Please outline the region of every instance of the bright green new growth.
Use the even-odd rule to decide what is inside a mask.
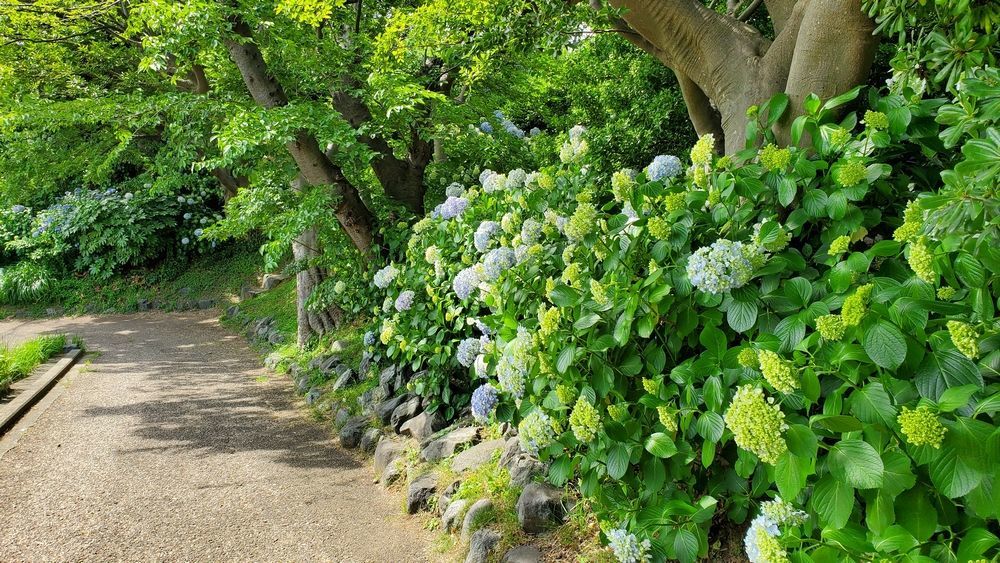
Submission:
[[[974,360],[979,357],[979,334],[970,324],[959,321],[951,320],[947,322],[947,328],[952,342],[961,353],[970,359]]]
[[[799,388],[800,384],[799,378],[793,365],[789,362],[770,350],[760,350],[758,353],[758,358],[760,370],[769,384],[775,389],[783,393],[788,394],[793,393],[795,389]]]
[[[787,429],[784,414],[771,398],[765,396],[762,389],[747,384],[738,388],[724,416],[725,423],[732,433],[738,446],[753,453],[766,463],[773,465],[788,448],[782,433]]]
[[[570,425],[574,435],[581,443],[588,443],[594,440],[601,427],[600,415],[592,404],[583,397],[578,398],[570,416]]]

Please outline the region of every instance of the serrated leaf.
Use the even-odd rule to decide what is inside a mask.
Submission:
[[[651,454],[662,459],[669,458],[678,452],[677,447],[673,440],[666,434],[661,432],[657,432],[650,435],[645,444],[645,449]]]
[[[810,501],[814,509],[819,516],[822,523],[829,527],[840,528],[846,524],[850,517],[854,504],[854,489],[831,475],[827,475],[818,481],[813,490],[812,496]]]
[[[905,338],[897,327],[887,320],[880,320],[868,328],[864,333],[862,344],[866,352],[875,364],[885,369],[893,370],[900,366],[905,359],[907,350]]]
[[[629,456],[628,450],[624,445],[615,443],[609,448],[607,458],[607,470],[610,477],[617,480],[624,476],[628,466]]]
[[[830,451],[828,461],[831,473],[839,480],[854,488],[865,489],[882,487],[884,466],[882,460],[874,448],[865,441],[854,439],[848,439],[839,441]]]
[[[751,329],[756,323],[758,312],[758,307],[756,303],[752,302],[731,301],[727,313],[727,321],[730,327],[735,331],[741,333]]]

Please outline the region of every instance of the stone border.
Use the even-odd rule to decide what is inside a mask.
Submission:
[[[60,378],[64,376],[83,354],[81,349],[73,349],[68,352],[52,367],[48,370],[30,387],[16,397],[9,403],[0,407],[0,436],[10,430],[23,415],[51,389]]]

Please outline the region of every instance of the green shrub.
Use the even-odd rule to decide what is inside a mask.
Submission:
[[[7,385],[27,376],[39,365],[61,352],[66,342],[65,336],[61,335],[54,336],[42,336],[13,347],[0,349],[0,382],[6,382]],[[5,384],[0,384],[0,393],[5,390]]]
[[[779,148],[768,136],[789,102],[783,95],[750,112],[749,137],[765,137],[762,147],[715,159],[710,138],[698,140],[688,165],[660,156],[644,171],[597,178],[586,168],[586,135],[575,129],[561,152],[563,163],[534,173],[482,174],[480,187],[468,189],[416,224],[403,262],[377,272],[374,285],[386,290],[377,334],[388,357],[429,371],[410,385],[450,417],[472,401],[473,415],[517,422],[522,446],[551,462],[549,479],[559,485],[576,476],[581,492],[591,499],[615,553],[689,560],[708,554],[708,530],[719,513],[738,523],[752,519],[746,542],[753,560],[833,561],[838,560],[976,558],[995,553],[997,506],[993,494],[1000,443],[995,416],[1000,407],[1000,339],[994,306],[1000,264],[995,227],[997,184],[983,168],[995,142],[989,127],[968,134],[963,161],[943,172],[945,188],[934,189],[935,161],[922,158],[939,148],[934,107],[909,93],[870,98],[861,128],[855,113],[834,122],[832,110],[857,98],[857,89],[825,103],[811,97],[793,128],[793,143],[808,133],[808,148]],[[905,163],[894,169],[882,157]]]
[[[8,267],[0,268],[0,304],[13,304],[40,301],[49,295],[55,282],[52,272],[46,267],[34,262],[22,261]]]

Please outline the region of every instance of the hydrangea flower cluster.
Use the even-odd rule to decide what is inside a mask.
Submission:
[[[479,338],[465,338],[459,344],[456,353],[456,358],[460,364],[466,367],[471,367],[482,350],[482,344]]]
[[[505,247],[500,247],[490,251],[484,256],[482,266],[483,280],[492,282],[497,280],[504,271],[514,266],[516,262],[515,253],[513,249]]]
[[[851,237],[847,235],[841,235],[832,241],[830,244],[828,253],[832,256],[840,255],[848,251],[851,243]]]
[[[610,301],[605,286],[598,281],[591,278],[589,285],[590,287],[591,296],[595,303],[602,306],[607,305]]]
[[[780,496],[771,501],[766,501],[760,504],[761,513],[774,522],[779,525],[800,525],[804,523],[808,520],[808,513],[797,509],[790,503],[782,500]]]
[[[778,524],[762,513],[752,521],[744,540],[747,557],[751,563],[788,563],[787,553],[779,541],[780,531]]]
[[[525,379],[528,373],[532,352],[532,338],[525,329],[519,328],[517,337],[506,345],[498,362],[496,370],[501,390],[519,399],[523,395],[525,388]]]
[[[844,326],[849,327],[859,325],[867,311],[867,304],[874,287],[872,284],[865,284],[857,289],[855,293],[845,299],[843,303],[840,315]]]
[[[498,394],[496,389],[492,386],[488,384],[483,384],[474,391],[471,398],[471,408],[473,417],[481,423],[486,422],[498,403]]]
[[[924,212],[921,210],[916,201],[909,201],[904,212],[904,223],[893,232],[893,239],[897,241],[904,242],[915,240],[920,234],[923,228]]]
[[[862,181],[867,176],[867,169],[863,161],[854,157],[842,165],[834,169],[833,175],[836,182],[843,187],[851,187],[856,185]]]
[[[816,318],[816,327],[822,338],[829,341],[838,341],[844,336],[846,328],[844,323],[840,315],[834,315],[830,314],[821,316]]]
[[[909,265],[919,279],[932,284],[935,282],[936,276],[932,266],[933,260],[933,255],[926,244],[926,240],[919,239],[910,245],[908,260]]]
[[[373,284],[380,289],[386,289],[398,275],[399,271],[394,265],[390,264],[376,272],[373,278]]]
[[[646,169],[646,175],[652,181],[656,181],[673,178],[680,174],[682,170],[682,165],[680,159],[672,155],[657,155]]]
[[[434,210],[441,218],[446,219],[454,218],[460,216],[469,205],[469,200],[465,198],[451,196],[446,199],[444,203]]]
[[[675,413],[667,406],[662,405],[657,408],[658,418],[661,424],[670,432],[676,432],[678,428]]]
[[[479,285],[482,281],[482,267],[477,265],[463,269],[459,272],[454,279],[453,284],[453,289],[459,299],[463,300],[468,298]]]
[[[937,295],[938,299],[945,300],[951,300],[956,294],[956,290],[952,287],[947,286],[943,286],[937,290]]]
[[[613,173],[611,180],[611,188],[614,199],[620,203],[631,200],[632,192],[635,186],[635,178],[636,174],[634,170],[630,169],[623,169]]]
[[[760,370],[769,384],[775,389],[783,393],[788,394],[793,393],[795,389],[799,388],[800,384],[795,368],[791,363],[783,359],[775,352],[768,350],[761,350],[757,352]]]
[[[940,448],[947,429],[942,425],[933,411],[928,406],[918,406],[915,410],[904,406],[901,413],[897,416],[897,421],[908,443],[917,446],[928,445],[936,449]]]
[[[412,306],[415,296],[415,292],[411,290],[402,291],[395,301],[394,306],[398,312],[403,312],[409,310]]]
[[[482,221],[478,227],[474,235],[474,244],[476,249],[480,252],[485,252],[489,247],[493,238],[500,229],[499,223],[492,221]]]
[[[370,330],[365,332],[363,338],[363,342],[364,346],[368,347],[374,345],[376,341],[376,337],[375,332]]]
[[[594,440],[602,425],[599,413],[591,403],[583,397],[579,397],[570,415],[570,426],[576,438],[582,443],[588,443]]]
[[[461,197],[465,191],[465,187],[461,184],[457,182],[455,182],[446,187],[445,192],[446,197]]]
[[[595,230],[598,216],[598,211],[592,203],[580,203],[568,220],[564,228],[565,234],[570,241],[579,242]]]
[[[748,369],[759,370],[760,365],[757,352],[753,349],[745,346],[739,353],[737,359],[739,365]]]
[[[697,166],[709,166],[711,163],[715,144],[714,135],[707,134],[700,137],[691,150],[690,155],[693,164]]]
[[[867,110],[864,115],[862,122],[869,128],[875,131],[887,129],[889,127],[889,123],[887,115],[881,112],[871,110]]]
[[[546,449],[554,442],[556,433],[555,423],[549,415],[536,408],[521,420],[518,426],[518,437],[521,448],[531,455],[537,456],[540,451]]]
[[[607,406],[609,416],[616,422],[624,422],[629,418],[628,405],[625,403],[614,403]]]
[[[586,130],[582,125],[572,127],[569,133],[569,141],[563,145],[560,151],[560,160],[564,163],[569,163],[582,157],[587,151],[587,143],[583,136]]]
[[[651,236],[659,240],[664,240],[668,239],[671,233],[671,223],[659,216],[653,216],[648,219],[647,224],[647,228]]]
[[[667,212],[672,213],[679,211],[685,207],[686,203],[686,192],[679,192],[665,195],[663,198]]]
[[[687,274],[692,284],[701,291],[716,294],[723,293],[742,286],[751,279],[755,265],[760,255],[753,246],[720,238],[710,246],[698,249],[688,260]]]
[[[791,158],[791,151],[787,148],[778,148],[774,143],[769,143],[760,150],[759,157],[759,161],[766,171],[784,171],[789,165]]]
[[[979,348],[978,341],[980,334],[969,324],[964,322],[953,320],[947,321],[947,328],[952,342],[958,350],[960,352],[971,360],[977,359],[979,355]]]
[[[606,534],[610,548],[617,559],[620,563],[644,563],[649,560],[649,552],[651,548],[651,542],[647,539],[640,541],[635,535],[628,532],[623,525],[621,527],[610,530]]]
[[[736,393],[724,416],[725,425],[733,432],[735,441],[739,447],[753,453],[766,463],[774,465],[787,448],[783,433],[787,428],[784,415],[779,406],[774,404],[774,399],[765,396],[762,389],[749,385],[743,385],[737,389]]]
[[[577,397],[577,392],[575,388],[571,386],[563,384],[557,385],[555,390],[557,398],[562,405],[571,405]]]

